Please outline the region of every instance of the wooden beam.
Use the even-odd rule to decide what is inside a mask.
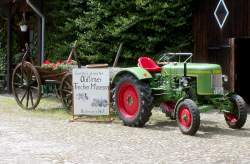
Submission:
[[[9,6],[8,16],[7,27],[7,90],[10,94],[12,91],[11,83],[12,71],[12,43],[13,39],[12,30],[13,17],[12,12],[12,6],[10,3]]]
[[[228,78],[229,82],[229,89],[234,92],[235,90],[235,38],[230,38],[229,41],[230,48],[229,61],[229,80]]]
[[[9,3],[9,0],[1,0],[0,3],[0,5],[5,5]]]
[[[197,5],[197,7],[195,11],[193,11],[193,28],[194,46],[194,60],[200,62],[204,62],[208,61],[208,20],[208,1],[199,1]]]
[[[41,64],[42,56],[41,58],[42,54],[42,19],[38,17],[37,16],[38,24],[38,38],[39,36],[38,41],[38,52],[37,57],[39,66]],[[38,9],[41,11],[42,11],[42,8],[43,4],[42,0],[40,0],[37,4]]]

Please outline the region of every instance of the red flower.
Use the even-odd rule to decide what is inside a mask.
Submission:
[[[51,65],[52,69],[56,69],[57,65],[53,63],[49,64]]]
[[[46,60],[42,63],[45,64],[49,64],[52,63],[48,60]]]
[[[61,60],[57,60],[56,64],[62,64],[62,61]]]
[[[68,60],[67,59],[66,64],[72,64],[72,59]]]

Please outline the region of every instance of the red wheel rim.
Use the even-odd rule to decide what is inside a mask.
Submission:
[[[178,114],[178,119],[181,126],[185,128],[189,128],[191,126],[192,120],[192,116],[190,111],[187,107],[183,106],[182,106],[179,111]]]
[[[135,87],[130,83],[124,83],[120,85],[118,92],[118,109],[123,116],[127,118],[134,118],[136,115],[138,111],[139,105],[138,95]]]
[[[235,114],[227,113],[229,114],[225,114],[226,121],[231,122],[229,123],[233,123],[237,122],[238,118],[239,117]]]

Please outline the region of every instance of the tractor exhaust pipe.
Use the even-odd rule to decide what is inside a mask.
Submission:
[[[122,49],[123,45],[123,41],[119,46],[118,52],[117,52],[115,60],[113,64],[113,67],[116,67],[118,62],[118,60],[120,56]]]
[[[184,77],[188,76],[187,75],[187,63],[185,61],[184,66]]]

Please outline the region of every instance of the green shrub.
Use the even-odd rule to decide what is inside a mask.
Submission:
[[[124,42],[125,44],[121,60],[125,65],[135,63],[138,56],[145,54],[153,56],[164,51],[190,51],[192,48],[191,21],[192,5],[193,0],[164,0],[130,0],[126,1],[116,0],[70,0],[69,3],[62,2],[62,0],[55,0],[62,3],[59,7],[55,2],[53,7],[58,9],[56,13],[49,12],[53,22],[49,24],[47,46],[47,50],[51,51],[48,58],[66,58],[69,52],[69,43],[78,40],[78,53],[83,64],[92,63],[112,63],[120,42]],[[51,32],[52,23],[54,28]]]

